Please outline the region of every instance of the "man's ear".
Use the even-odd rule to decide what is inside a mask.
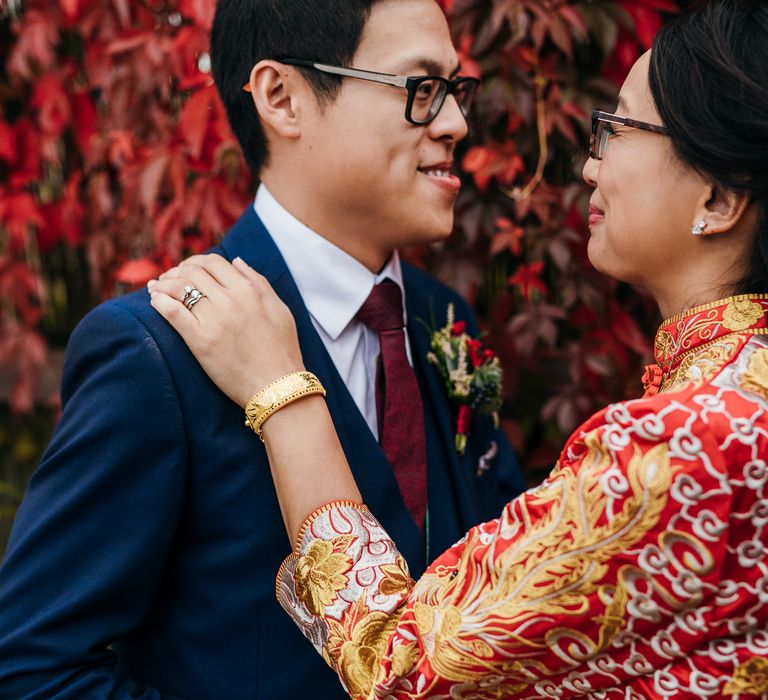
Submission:
[[[298,114],[298,105],[301,94],[299,83],[301,79],[295,70],[273,60],[262,60],[253,67],[247,89],[251,93],[254,104],[263,123],[282,138],[295,139],[301,135]]]
[[[753,201],[748,192],[735,192],[724,188],[716,183],[710,183],[700,201],[694,225],[702,221],[706,222],[706,227],[703,232],[704,235],[711,234],[725,233],[736,229]]]

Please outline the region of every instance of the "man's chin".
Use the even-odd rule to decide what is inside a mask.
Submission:
[[[453,232],[455,219],[453,207],[446,207],[444,202],[441,206],[423,199],[409,209],[401,210],[402,216],[400,220],[404,225],[397,226],[393,225],[390,230],[398,230],[397,239],[399,248],[439,243],[449,238]]]
[[[443,242],[449,238],[452,234],[454,229],[454,219],[452,215],[444,220],[429,222],[424,225],[421,229],[414,233],[418,239],[413,245],[421,245],[438,243]]]

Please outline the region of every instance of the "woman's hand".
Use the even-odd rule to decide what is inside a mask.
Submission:
[[[242,407],[256,393],[273,381],[287,374],[304,369],[294,321],[290,311],[273,291],[267,280],[238,258],[231,264],[218,254],[192,256],[148,284],[152,305],[179,333],[205,371],[223,392]],[[204,296],[190,307],[182,303],[187,287],[199,290]]]

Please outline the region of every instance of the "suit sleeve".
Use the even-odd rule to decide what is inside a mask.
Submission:
[[[93,311],[76,329],[68,346],[62,385],[63,413],[55,434],[32,479],[16,517],[0,576],[0,700],[59,699],[157,700],[164,697],[158,690],[139,687],[116,669],[116,656],[109,648],[113,641],[142,623],[164,569],[181,510],[186,459],[186,440],[177,395],[162,352],[144,325],[127,310],[112,302]]]
[[[676,658],[691,657],[702,638],[678,627],[680,610],[712,610],[729,531],[703,532],[706,523],[726,523],[733,503],[717,489],[726,470],[713,437],[697,436],[702,452],[698,458],[688,447],[685,427],[669,434],[653,429],[656,416],[625,413],[614,424],[595,427],[565,449],[561,466],[544,483],[509,503],[499,518],[476,527],[432,564],[418,582],[410,581],[406,565],[389,536],[365,507],[350,503],[330,504],[313,514],[301,529],[295,550],[278,573],[278,600],[339,676],[350,696],[358,700],[434,697],[496,698],[580,695],[631,683],[671,664],[665,650],[676,648]],[[685,517],[670,528],[686,501]],[[684,421],[683,409],[674,418]],[[697,502],[690,494],[703,494]]]

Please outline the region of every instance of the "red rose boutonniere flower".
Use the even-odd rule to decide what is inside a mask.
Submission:
[[[452,304],[448,308],[446,326],[431,332],[430,352],[427,357],[438,369],[445,382],[449,397],[459,405],[455,443],[458,454],[463,454],[466,448],[471,418],[474,413],[490,414],[498,426],[498,411],[502,404],[502,371],[498,357],[479,340],[473,338],[466,333],[466,322],[455,320],[455,310]]]

